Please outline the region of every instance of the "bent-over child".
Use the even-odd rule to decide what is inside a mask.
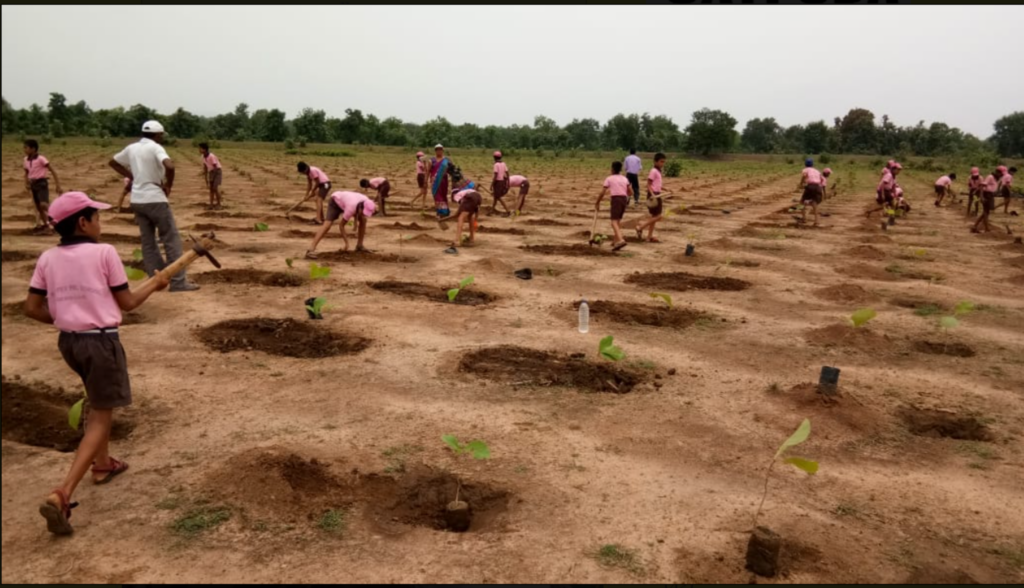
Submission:
[[[956,173],[951,173],[942,176],[934,183],[935,196],[936,194],[935,206],[939,207],[945,197],[951,193],[952,182],[956,180],[957,176]]]
[[[330,192],[331,186],[330,178],[319,168],[310,166],[304,162],[299,162],[297,166],[298,172],[306,176],[307,180],[307,187],[305,201],[315,197],[317,201],[316,219],[310,224],[322,224],[324,221],[324,202]]]
[[[389,196],[391,186],[388,180],[383,177],[379,177],[368,180],[363,178],[360,182],[360,187],[365,190],[368,189],[374,189],[376,193],[375,201],[378,205],[383,216],[386,216],[386,200]]]
[[[525,204],[525,201],[530,189],[529,179],[521,175],[511,175],[508,181],[509,188],[517,188],[517,193],[515,199],[517,203],[516,206],[516,211],[521,214]]]
[[[319,243],[330,230],[333,224],[340,219],[340,229],[344,244],[343,252],[349,250],[349,241],[346,230],[347,223],[354,218],[356,223],[357,244],[356,251],[362,252],[367,251],[364,246],[364,240],[368,218],[376,212],[376,203],[362,193],[345,191],[341,191],[330,194],[325,219],[312,241],[310,248],[305,255],[306,259],[317,260],[316,249]]]
[[[999,184],[1004,173],[998,168],[985,178],[982,184],[982,195],[981,202],[982,211],[981,215],[971,229],[971,233],[978,233],[980,226],[984,225],[985,232],[989,232],[991,229],[988,221],[990,214],[995,208],[995,202],[996,194],[999,188]]]
[[[462,235],[464,222],[469,224],[469,239],[467,245],[471,246],[475,244],[475,237],[477,229],[477,222],[479,215],[479,211],[482,205],[482,196],[478,191],[471,189],[458,192],[452,198],[458,205],[458,209],[456,213],[456,232],[455,239],[448,251],[452,253],[457,252],[457,247],[462,246]]]
[[[812,159],[805,160],[805,168],[802,170],[800,183],[797,190],[802,189],[801,203],[803,204],[801,223],[806,223],[807,217],[807,208],[810,206],[814,214],[814,221],[813,226],[817,227],[819,222],[818,211],[818,205],[822,202],[824,191],[822,174],[814,167],[814,163]]]

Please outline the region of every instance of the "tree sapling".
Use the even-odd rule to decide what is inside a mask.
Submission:
[[[468,530],[471,522],[471,509],[468,503],[460,500],[461,484],[461,479],[456,475],[457,485],[455,499],[446,506],[445,515],[445,520],[448,528],[457,532],[464,532]],[[484,441],[476,440],[463,444],[452,434],[442,435],[442,439],[455,455],[470,454],[474,459],[481,460],[490,459],[490,451],[488,446]]]
[[[461,291],[470,285],[474,283],[475,279],[473,275],[465,278],[459,282],[458,287],[448,290],[447,295],[450,302],[454,302]]]
[[[312,296],[312,282],[330,277],[331,268],[325,266],[321,266],[314,262],[310,266],[310,278],[311,282],[310,291],[310,297],[304,301],[304,305],[308,315],[311,320],[321,320],[322,316],[321,311],[326,310],[326,299],[322,297],[316,297]]]
[[[654,299],[660,299],[664,301],[667,305],[669,309],[673,309],[673,302],[672,298],[669,294],[659,293],[650,293],[649,296]]]
[[[83,391],[83,397],[70,407],[68,414],[68,423],[71,429],[75,431],[78,431],[80,427],[85,403],[87,397]]]
[[[265,223],[259,222],[258,222],[254,224],[254,231],[259,232],[265,232],[269,231],[269,225]]]
[[[766,527],[759,527],[757,523],[763,507],[768,491],[768,484],[773,467],[787,450],[806,441],[811,431],[810,419],[805,419],[798,428],[778,449],[771,461],[766,471],[762,499],[753,518],[753,531],[748,542],[746,557],[746,565],[748,569],[760,575],[768,577],[774,576],[777,570],[779,553],[781,545],[781,537]],[[811,475],[817,473],[819,466],[818,462],[795,456],[784,458],[782,461],[798,468]]]
[[[606,359],[613,361],[620,361],[626,356],[623,350],[613,344],[613,336],[608,336],[600,340],[599,345],[599,354]]]
[[[871,308],[865,308],[854,312],[851,316],[851,322],[855,328],[861,327],[876,317],[877,315],[876,311]]]
[[[125,266],[125,271],[127,276],[129,280],[136,281],[142,280],[147,278],[148,276],[146,272],[129,266]]]

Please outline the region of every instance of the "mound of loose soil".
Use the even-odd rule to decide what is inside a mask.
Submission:
[[[138,234],[132,235],[125,235],[114,233],[103,232],[100,238],[100,242],[111,244],[127,244],[141,246],[141,239]]]
[[[925,307],[934,307],[941,310],[946,309],[945,305],[936,302],[913,298],[895,298],[889,300],[890,303],[901,308],[916,310]]]
[[[418,258],[407,256],[402,256],[394,254],[388,254],[348,251],[334,251],[334,252],[319,253],[320,260],[345,262],[354,263],[390,263],[394,264],[409,263],[415,263]]]
[[[221,284],[230,284],[237,285],[241,284],[283,288],[305,285],[306,281],[300,274],[281,272],[277,272],[249,269],[223,269],[225,270],[210,271],[193,275],[193,280],[200,285]]]
[[[407,224],[403,224],[399,222],[396,222],[391,225],[385,225],[381,227],[389,230],[414,231],[427,231],[431,228],[422,226],[414,222]]]
[[[624,282],[650,288],[682,292],[692,290],[741,291],[749,288],[752,284],[746,281],[734,278],[722,277],[712,277],[700,276],[682,272],[672,272],[668,273],[649,273],[643,274],[635,273],[628,276]]]
[[[37,255],[28,252],[13,250],[2,250],[2,263],[28,261],[37,259]]]
[[[25,214],[23,215],[14,215],[8,216],[3,218],[3,220],[11,222],[37,222],[37,218],[35,215]]]
[[[30,227],[29,228],[5,229],[0,230],[0,235],[7,237],[46,237],[55,242],[59,238],[54,235],[49,235]]]
[[[150,317],[150,316],[142,312],[134,311],[122,314],[122,320],[121,325],[126,326],[142,324],[148,324],[153,322]]]
[[[258,215],[252,213],[240,212],[218,211],[208,211],[197,214],[197,216],[205,218],[225,218],[248,219],[258,218]],[[215,225],[211,225],[211,227],[215,227]]]
[[[509,492],[481,483],[462,480],[450,473],[435,470],[423,465],[416,465],[396,479],[388,476],[371,475],[359,481],[360,492],[367,500],[366,511],[376,524],[386,530],[393,530],[396,524],[424,527],[442,531],[447,527],[444,515],[447,504],[456,498],[469,504],[473,521],[468,532],[488,531],[499,527],[502,516],[507,510],[511,497]]]
[[[550,219],[542,218],[540,219],[534,219],[523,221],[524,224],[532,226],[560,226],[558,227],[573,226],[569,223],[567,223]]]
[[[352,490],[329,470],[328,465],[315,459],[307,459],[285,449],[271,448],[253,450],[231,457],[206,480],[204,495],[244,509],[253,518],[295,523],[307,523],[310,518],[316,519],[328,510],[344,508],[352,504],[354,497]]]
[[[1024,269],[1024,255],[1004,260],[1005,264],[1018,269]]]
[[[1007,282],[1014,285],[1020,286],[1024,286],[1024,274],[1014,276],[1008,279]]]
[[[915,341],[914,348],[917,352],[929,354],[968,358],[976,355],[975,351],[968,345],[960,343],[942,343],[926,341]]]
[[[451,240],[448,240],[421,233],[405,238],[404,241],[408,243],[429,243],[433,244],[438,243],[451,243]]]
[[[487,293],[477,290],[472,286],[460,291],[454,302],[449,302],[447,294],[449,288],[441,288],[424,284],[408,282],[388,281],[370,283],[369,286],[373,289],[413,298],[420,298],[439,303],[472,306],[486,305],[492,302],[497,298]]]
[[[870,260],[882,260],[886,258],[885,252],[875,247],[868,245],[862,245],[847,249],[842,252],[842,256],[852,258]]]
[[[856,284],[843,283],[841,284],[820,289],[813,292],[816,297],[829,301],[846,304],[858,304],[874,302],[881,300],[877,295]]]
[[[198,338],[210,348],[224,353],[241,350],[259,351],[278,356],[315,359],[359,353],[367,348],[371,341],[365,338],[335,333],[309,323],[288,319],[255,318],[224,321],[198,331]]]
[[[614,322],[625,324],[636,324],[648,326],[683,329],[692,325],[699,319],[708,315],[693,310],[685,309],[651,306],[633,303],[626,303],[596,300],[588,302],[589,311],[592,317],[600,318],[605,317]],[[579,308],[581,302],[577,301],[572,305],[575,310]]]
[[[892,238],[885,235],[871,235],[862,238],[859,240],[861,243],[872,244],[891,244],[895,242]],[[874,224],[871,226],[874,227]]]
[[[899,415],[904,421],[911,433],[918,436],[935,437],[945,437],[961,440],[992,441],[992,436],[986,425],[982,423],[973,416],[963,416],[953,413],[927,409],[911,408],[900,409]]]
[[[510,382],[522,385],[559,386],[568,387],[595,392],[629,393],[640,381],[640,377],[633,373],[607,365],[591,363],[583,359],[577,359],[548,352],[512,346],[499,346],[466,353],[459,362],[460,371],[473,374],[497,381]]]
[[[592,246],[585,244],[577,244],[573,245],[532,245],[519,247],[523,250],[532,253],[547,255],[580,256],[603,256],[607,257],[616,255],[612,251],[596,246]]]
[[[526,234],[526,231],[522,229],[510,228],[501,228],[490,226],[480,225],[477,229],[478,233],[491,234],[504,234],[509,235],[522,236]]]
[[[898,276],[891,272],[886,271],[885,268],[872,266],[864,264],[856,264],[840,268],[836,268],[836,272],[849,278],[879,281],[894,281],[898,280]]]
[[[806,332],[805,338],[809,344],[825,347],[838,347],[849,348],[872,353],[891,351],[895,343],[886,336],[878,334],[866,327],[857,328],[846,324],[836,324]]]
[[[56,390],[42,383],[26,383],[16,380],[9,380],[6,376],[2,378],[2,401],[0,405],[2,412],[2,437],[8,441],[67,452],[74,451],[83,434],[81,430],[72,430],[68,423],[68,410],[81,398],[80,394]],[[134,428],[134,422],[120,413],[111,432],[111,439],[118,440],[126,438]]]
[[[514,270],[510,264],[498,258],[493,257],[489,257],[480,260],[472,265],[473,268],[479,271],[489,271],[506,274],[512,274]]]
[[[706,242],[703,246],[710,249],[732,250],[739,249],[743,249],[744,245],[728,238],[721,238]]]

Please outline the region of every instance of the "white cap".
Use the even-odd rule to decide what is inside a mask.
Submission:
[[[438,149],[444,149],[443,145],[439,143],[436,145],[435,146],[435,150]]]
[[[153,133],[157,134],[166,132],[163,126],[159,121],[151,120],[144,123],[142,127],[142,133]]]

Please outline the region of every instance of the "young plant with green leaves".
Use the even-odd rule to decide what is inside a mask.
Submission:
[[[602,357],[611,361],[620,361],[626,356],[623,350],[613,344],[614,341],[613,336],[608,336],[600,340],[599,345],[599,355]]]
[[[329,310],[334,307],[327,304],[327,299],[324,297],[316,297],[314,300],[312,305],[306,305],[306,309],[316,317],[322,317],[322,312]]]
[[[261,222],[254,223],[254,232],[265,232],[269,231],[269,225],[265,223]]]
[[[949,332],[959,326],[960,322],[959,318],[968,314],[974,311],[976,307],[974,303],[969,301],[960,301],[954,308],[953,315],[941,317],[938,322],[939,328],[947,334],[947,340],[944,344],[944,347],[948,347],[948,342]]]
[[[860,328],[869,322],[877,316],[877,314],[875,310],[871,308],[865,308],[854,312],[851,316],[851,323],[856,328]]]
[[[762,498],[753,520],[755,530],[767,495],[770,476],[771,472],[775,465],[787,450],[806,441],[811,433],[811,424],[809,419],[805,419],[798,428],[778,449],[771,461],[766,471]],[[810,475],[816,474],[819,468],[818,462],[800,457],[793,456],[782,459],[783,463],[794,466]]]
[[[83,397],[70,407],[68,414],[68,423],[71,429],[75,431],[78,431],[81,425],[85,402],[87,398],[83,391]]]
[[[286,264],[289,269],[293,269],[294,258],[286,258],[285,261]]]
[[[313,299],[313,305],[309,304],[307,299],[306,310],[314,317],[320,317],[320,311],[327,309],[326,304],[326,299],[323,297],[313,297],[312,292],[314,282],[325,279],[331,275],[331,268],[326,266],[321,266],[314,261],[309,268],[310,285],[309,292],[309,299]]]
[[[476,440],[465,443],[460,442],[456,436],[451,434],[442,435],[442,440],[451,450],[457,456],[467,454],[471,455],[475,460],[484,460],[489,459],[491,455],[489,447],[486,442],[480,440]],[[458,485],[456,493],[455,502],[459,502],[459,497],[461,489],[461,479],[457,477]]]
[[[668,294],[662,293],[650,293],[649,296],[653,299],[660,299],[665,302],[669,309],[673,309],[673,301],[672,297]]]
[[[459,282],[458,287],[448,290],[447,294],[449,302],[455,302],[456,299],[461,291],[466,288],[470,285],[474,283],[475,279],[473,275],[465,278]]]
[[[134,281],[138,281],[146,279],[148,275],[145,271],[135,268],[129,266],[125,266],[125,271],[127,276],[129,280]]]
[[[144,256],[142,250],[138,248],[137,248],[133,250],[132,255],[133,260],[138,262],[143,260]]]

